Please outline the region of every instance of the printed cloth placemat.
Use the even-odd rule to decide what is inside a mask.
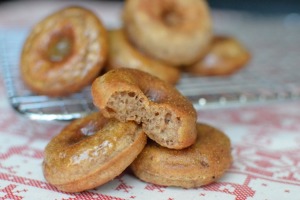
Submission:
[[[299,200],[300,178],[300,103],[286,103],[264,106],[236,108],[230,109],[206,110],[198,113],[198,121],[207,123],[221,129],[230,137],[232,144],[233,164],[224,176],[217,182],[204,187],[192,189],[185,189],[173,187],[164,187],[143,182],[126,171],[110,182],[97,188],[85,192],[72,194],[61,192],[46,182],[42,172],[43,151],[45,146],[67,123],[55,122],[33,121],[17,113],[11,108],[6,99],[2,79],[0,89],[0,145],[0,199],[70,199],[157,199],[167,200],[192,199],[239,199],[264,199],[269,200],[280,199]]]

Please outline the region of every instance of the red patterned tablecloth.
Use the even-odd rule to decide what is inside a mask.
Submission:
[[[65,124],[61,122],[49,122],[33,121],[16,113],[10,106],[6,100],[2,80],[0,86],[0,94],[1,98],[0,111],[0,199],[26,199],[30,200],[37,199],[110,199],[157,199],[168,200],[191,199],[226,199],[249,200],[253,199],[266,200],[279,200],[284,199],[299,200],[300,180],[300,103],[283,103],[260,107],[247,107],[230,109],[208,110],[198,112],[199,121],[208,123],[226,132],[232,141],[232,151],[234,159],[233,165],[223,177],[215,183],[201,188],[191,189],[185,189],[170,187],[164,187],[146,183],[140,181],[129,173],[125,172],[111,182],[92,190],[81,193],[71,194],[61,192],[46,182],[43,176],[41,165],[43,158],[43,151],[45,146],[53,136],[57,134]]]
[[[232,152],[234,160],[232,166],[224,176],[215,183],[204,187],[192,189],[184,189],[172,187],[164,187],[142,182],[126,171],[107,184],[89,191],[74,194],[61,192],[46,182],[43,176],[41,165],[43,158],[43,151],[45,146],[53,136],[57,134],[66,123],[60,122],[53,122],[33,121],[16,113],[9,104],[6,97],[3,81],[0,76],[0,179],[0,199],[24,199],[28,200],[41,199],[66,199],[70,200],[81,199],[103,199],[107,200],[118,199],[141,199],[170,200],[189,199],[250,200],[254,199],[261,200],[300,200],[300,102],[285,102],[269,105],[198,111],[199,121],[208,123],[226,132],[232,142]],[[6,17],[7,21],[1,23],[7,26],[14,26],[12,18]],[[18,23],[23,22],[19,17]],[[28,23],[32,21],[23,19]]]

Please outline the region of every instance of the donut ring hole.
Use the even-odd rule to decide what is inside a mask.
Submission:
[[[153,88],[149,88],[148,90],[144,91],[145,96],[151,101],[154,102],[158,103],[162,101],[164,98],[165,100],[166,95],[166,93],[165,95],[162,91],[158,90],[154,90]]]
[[[165,25],[169,27],[173,27],[177,26],[181,24],[183,20],[183,17],[176,9],[172,8],[167,8],[169,9],[162,10],[161,17],[162,21]]]
[[[56,63],[61,62],[65,62],[72,54],[74,46],[73,44],[74,42],[74,36],[73,32],[71,28],[65,27],[67,28],[63,28],[60,32],[57,32],[53,33],[47,46],[46,55],[47,59],[48,59],[52,62]]]
[[[108,120],[106,119],[102,119],[101,121],[99,120],[90,121],[86,124],[80,128],[78,130],[79,133],[84,136],[89,136],[94,135],[97,131],[102,129],[104,127]]]
[[[74,130],[75,132],[74,136],[69,138],[68,144],[71,145],[76,144],[80,142],[82,142],[82,140],[86,139],[92,136],[98,132],[100,130],[108,123],[108,119],[103,119],[99,120],[93,119],[94,120],[86,121],[88,122],[82,124]]]

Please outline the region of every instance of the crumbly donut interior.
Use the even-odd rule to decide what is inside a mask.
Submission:
[[[119,120],[123,122],[128,121],[134,121],[139,124],[142,124],[143,129],[148,136],[152,139],[156,141],[161,144],[174,145],[179,141],[176,139],[178,136],[178,130],[181,124],[181,119],[171,110],[160,105],[150,100],[145,96],[129,91],[122,91],[120,92],[115,92],[110,98],[105,109],[108,113],[110,117],[114,117]]]

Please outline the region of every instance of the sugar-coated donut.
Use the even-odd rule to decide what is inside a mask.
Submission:
[[[197,62],[191,66],[187,68],[187,71],[197,75],[206,76],[214,76],[219,75],[219,76],[232,74],[236,72],[242,68],[250,61],[251,55],[247,48],[239,41],[233,37],[227,36],[215,36],[210,46],[206,55]]]
[[[144,52],[156,58],[176,66],[189,65],[196,61],[202,56],[210,42],[212,35],[212,25],[209,7],[208,6],[206,0],[126,0],[124,7],[123,18],[124,25],[127,35],[134,44]]]
[[[108,47],[107,40],[107,33],[100,19],[91,11],[81,7],[67,7],[48,16],[37,24],[34,27],[27,38],[23,47],[20,63],[20,69],[22,77],[24,81],[30,89],[39,94],[51,96],[64,96],[78,91],[92,82],[98,75],[103,66],[107,56]]]
[[[121,68],[112,70],[97,78],[92,85],[92,95],[94,104],[102,111],[105,117],[113,117],[123,122],[128,121],[134,121],[141,124],[146,134],[152,139],[161,145],[169,148],[178,149],[184,148],[193,144],[196,138],[196,125],[197,115],[193,106],[189,100],[183,96],[171,85],[145,72],[139,70],[127,68]]]
[[[81,119],[75,120],[68,125],[56,136],[49,142],[45,149],[43,165],[43,172],[45,177],[48,182],[56,187],[60,190],[68,192],[79,192],[85,190],[94,188],[103,184],[111,180],[123,172],[132,162],[142,150],[146,143],[147,138],[142,129],[133,122],[121,123],[114,119],[105,119],[101,113],[93,113]]]
[[[230,166],[232,162],[230,139],[222,132],[208,125],[202,124],[197,124],[198,135],[197,140],[192,146],[182,150],[174,150],[162,147],[154,142],[149,142],[130,167],[135,175],[142,180],[148,182],[155,184],[167,186],[177,186],[185,188],[191,188],[206,185],[215,181],[221,177]]]
[[[129,42],[124,33],[122,29],[114,30],[109,31],[109,35],[108,39],[109,43],[108,66],[107,65],[108,70],[119,68],[132,68],[147,72],[164,80],[174,85],[179,80],[180,74],[180,70],[173,67],[163,63],[157,60],[155,60],[141,53]]]

